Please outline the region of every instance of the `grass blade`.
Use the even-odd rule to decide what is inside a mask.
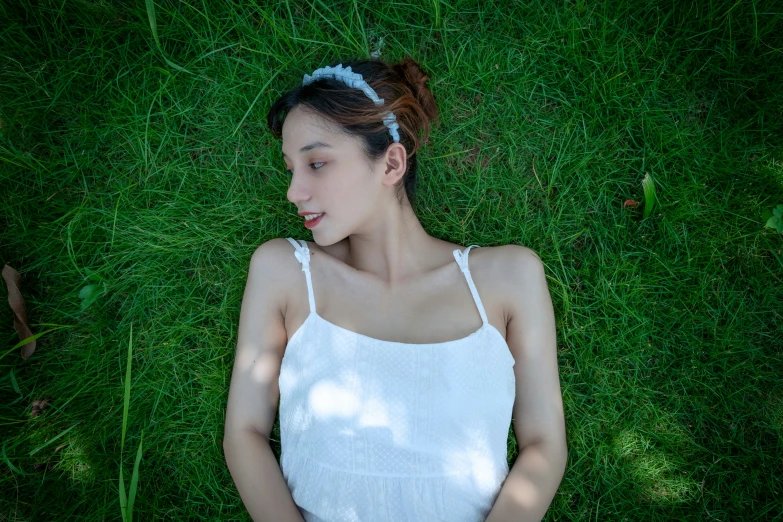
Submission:
[[[124,441],[126,433],[130,394],[130,385],[132,361],[132,325],[131,323],[130,331],[130,335],[127,356],[127,362],[125,384],[123,418],[121,440],[121,453],[124,448]]]
[[[645,219],[651,214],[654,207],[656,201],[655,192],[655,188],[654,183],[652,179],[649,175],[649,173],[646,173],[642,181],[643,188],[645,196],[645,205],[643,217]]]
[[[120,504],[121,510],[121,514],[123,522],[127,522],[127,501],[123,476],[122,462],[120,466],[119,486]]]
[[[127,509],[127,522],[132,522],[133,508],[136,495],[139,476],[139,467],[142,456],[143,430],[142,431],[135,462],[128,494]]]
[[[65,430],[51,439],[40,445],[31,451],[29,454],[31,456],[38,452],[40,450],[51,444],[53,442],[63,436],[77,426],[81,421],[75,424],[69,428]]]
[[[13,368],[9,371],[9,378],[12,384],[14,390],[20,395],[22,395],[21,391],[15,377],[14,373]]]
[[[6,441],[4,441],[2,447],[2,457],[5,462],[9,467],[11,470],[18,474],[22,475],[26,475],[27,474],[17,468],[11,463],[9,457],[8,459],[5,447]]]
[[[127,359],[125,385],[122,429],[121,438],[121,448],[119,486],[120,503],[122,518],[123,522],[129,522],[127,518],[127,509],[128,503],[126,495],[123,474],[122,456],[124,452],[124,442],[126,433],[130,394],[130,386],[132,359],[132,325],[131,323]]]
[[[146,0],[146,8],[148,15],[151,31],[156,45],[167,64],[173,68],[190,74],[194,74],[192,72],[174,63],[167,58],[160,43],[157,31],[156,15],[154,1],[152,0]]]
[[[155,8],[153,0],[146,0],[146,8],[153,37],[159,50],[162,50],[158,36],[157,29]]]
[[[33,335],[22,340],[0,355],[0,360],[6,356],[18,348],[23,346],[40,337],[52,331],[58,330],[60,328],[51,328],[53,329],[46,330]]]

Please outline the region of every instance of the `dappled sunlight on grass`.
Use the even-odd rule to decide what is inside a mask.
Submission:
[[[71,481],[75,482],[90,483],[97,478],[96,472],[91,462],[91,456],[86,450],[84,445],[79,443],[77,440],[72,440],[65,447],[60,450],[60,461],[58,464],[58,469],[68,472]]]
[[[630,430],[624,430],[613,440],[613,446],[621,464],[625,467],[640,489],[640,495],[642,499],[659,503],[674,502],[679,502],[695,498],[698,493],[698,482],[682,475],[681,469],[673,463],[674,455],[669,455],[657,448],[649,439],[637,432]]]

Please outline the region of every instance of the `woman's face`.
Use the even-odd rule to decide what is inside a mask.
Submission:
[[[289,112],[284,122],[282,132],[282,150],[285,163],[291,177],[287,197],[297,208],[299,212],[325,213],[312,230],[314,240],[320,245],[325,246],[336,243],[364,228],[373,221],[373,216],[379,208],[384,187],[382,173],[375,175],[378,169],[383,170],[383,160],[374,168],[369,165],[356,138],[347,136],[339,132],[331,122],[298,106]]]

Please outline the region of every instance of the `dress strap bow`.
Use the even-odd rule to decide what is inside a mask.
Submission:
[[[481,247],[478,245],[471,245],[463,251],[458,250],[454,250],[453,253],[456,260],[461,271],[465,273],[469,272],[468,259],[468,253],[471,248],[476,247]]]
[[[462,272],[466,272],[468,267],[467,260],[467,256],[462,253],[462,252],[458,250],[454,250],[453,253],[460,269]]]
[[[301,247],[295,251],[295,257],[299,260],[302,265],[302,271],[305,272],[309,270],[309,248],[305,247]]]

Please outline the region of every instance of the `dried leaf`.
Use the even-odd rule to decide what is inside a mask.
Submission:
[[[20,290],[21,284],[21,275],[6,263],[2,271],[2,276],[6,283],[8,294],[8,301],[10,306],[14,313],[14,326],[21,340],[28,338],[34,335],[29,327],[28,322],[26,306]],[[37,341],[34,340],[22,346],[21,351],[22,358],[26,360],[34,353]]]
[[[31,405],[31,410],[32,408],[31,415],[34,417],[40,415],[40,412],[48,407],[49,403],[49,398],[34,400]]]

